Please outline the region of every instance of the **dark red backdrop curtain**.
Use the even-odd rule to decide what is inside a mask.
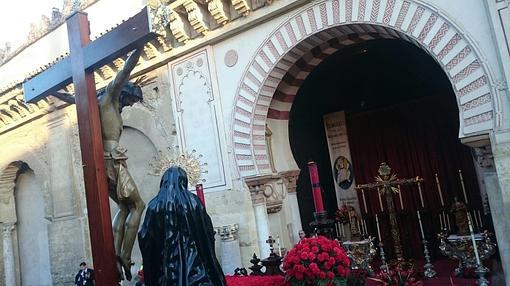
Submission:
[[[348,115],[347,122],[350,146],[356,183],[361,184],[373,182],[380,162],[386,162],[400,178],[409,178],[417,176],[424,178],[422,189],[425,208],[421,209],[419,195],[417,187],[402,187],[402,194],[404,210],[401,210],[398,196],[394,196],[394,204],[399,214],[400,231],[406,257],[421,257],[423,252],[416,214],[416,210],[422,209],[422,216],[427,237],[432,244],[430,249],[437,254],[437,241],[436,236],[440,228],[438,214],[442,209],[435,179],[435,172],[439,176],[446,208],[450,208],[454,195],[464,202],[458,171],[462,170],[465,185],[470,207],[481,209],[481,204],[477,178],[470,149],[459,142],[458,135],[458,112],[454,101],[444,97],[436,96],[372,111]],[[365,191],[368,213],[363,215],[366,219],[372,235],[376,237],[375,214],[380,215],[382,239],[387,246],[385,249],[391,256],[393,252],[386,204],[383,197],[384,213],[380,209],[379,200],[375,191]],[[363,211],[363,202],[359,193],[360,205]],[[449,215],[453,227],[453,216]]]

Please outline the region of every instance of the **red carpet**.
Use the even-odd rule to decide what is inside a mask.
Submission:
[[[445,260],[433,261],[434,268],[438,274],[438,278],[423,280],[425,286],[450,286],[450,277],[451,275],[455,286],[472,286],[476,285],[476,279],[469,279],[453,277],[453,272],[456,266],[455,261]],[[279,286],[284,285],[284,278],[281,276],[270,276],[266,277],[254,276],[227,276],[226,278],[228,286]],[[381,284],[374,281],[367,280],[365,286],[377,286]],[[418,261],[417,263],[421,270],[424,262]]]
[[[284,285],[284,276],[226,276],[227,285],[230,286],[279,286]]]

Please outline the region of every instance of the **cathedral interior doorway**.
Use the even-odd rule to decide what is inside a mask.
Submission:
[[[307,164],[311,159],[318,164],[325,208],[331,217],[344,202],[340,201],[335,186],[338,182],[329,149],[324,117],[340,111],[344,112],[351,160],[349,168],[356,184],[373,183],[380,162],[386,162],[400,178],[412,178],[418,176],[424,179],[421,197],[415,185],[401,188],[401,197],[394,195],[394,203],[397,213],[405,257],[421,257],[423,252],[416,210],[422,210],[424,218],[424,226],[429,237],[434,238],[441,228],[441,223],[437,214],[442,210],[449,210],[456,196],[463,201],[466,192],[469,207],[481,211],[484,226],[490,225],[490,216],[483,215],[482,199],[479,189],[477,176],[470,148],[462,144],[459,138],[459,113],[456,98],[449,80],[441,68],[430,55],[414,45],[401,40],[389,39],[377,39],[359,43],[338,51],[327,57],[303,80],[295,79],[294,84],[301,82],[289,113],[288,127],[290,147],[297,165],[302,171],[297,182],[297,192],[302,224],[309,234],[312,230],[308,225],[313,219],[314,206]],[[370,235],[376,236],[375,214],[379,214],[381,234],[391,245],[391,237],[387,202],[379,199],[376,192],[366,190],[363,199],[358,191],[357,203]],[[442,190],[442,199],[438,193],[436,173]],[[450,215],[450,226],[454,232],[454,218]],[[389,256],[393,256],[393,249],[388,247]],[[465,192],[459,174],[461,170]],[[438,249],[435,241],[433,249]]]

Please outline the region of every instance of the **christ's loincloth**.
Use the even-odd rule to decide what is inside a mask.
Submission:
[[[134,192],[137,192],[137,188],[135,183],[133,179],[129,173],[127,168],[126,161],[129,158],[124,154],[128,151],[123,148],[118,146],[110,152],[104,152],[105,165],[108,182],[109,193],[111,198],[116,202],[125,200],[129,200]]]

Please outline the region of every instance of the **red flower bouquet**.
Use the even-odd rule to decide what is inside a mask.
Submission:
[[[336,221],[342,223],[340,224],[345,224],[349,223],[349,213],[348,208],[346,204],[344,204],[341,208],[336,210],[335,215],[335,219]]]
[[[375,278],[367,278],[380,283],[377,285],[388,286],[423,286],[423,282],[420,280],[423,276],[422,273],[416,270],[414,263],[410,262],[397,262],[388,264],[388,271],[379,271],[375,276]]]
[[[346,285],[349,272],[350,261],[341,245],[337,241],[329,239],[325,237],[320,236],[316,238],[308,238],[301,240],[298,244],[294,246],[286,256],[283,263],[283,268],[286,273],[286,279],[287,283],[293,286],[298,285],[302,286],[307,285],[338,286]]]

